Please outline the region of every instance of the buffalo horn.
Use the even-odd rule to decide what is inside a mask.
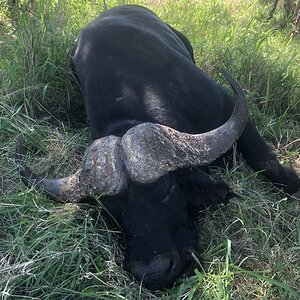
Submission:
[[[122,138],[122,146],[127,158],[126,165],[130,178],[138,182],[145,183],[153,182],[163,175],[179,168],[195,166],[203,166],[208,165],[228,151],[237,140],[243,131],[248,120],[248,110],[245,96],[241,87],[232,77],[228,72],[222,71],[225,77],[230,84],[235,94],[236,102],[232,115],[223,125],[213,130],[199,134],[193,134],[183,133],[169,127],[163,125],[150,123],[144,123],[131,128]]]
[[[22,181],[29,187],[33,186],[54,200],[61,202],[79,202],[81,199],[96,193],[111,195],[117,194],[126,187],[127,177],[124,171],[122,170],[123,166],[120,160],[119,149],[119,144],[120,138],[113,136],[109,136],[94,141],[86,150],[81,166],[75,174],[64,178],[56,179],[48,179],[37,175],[29,168],[24,164],[23,157],[23,138],[19,138],[17,142],[16,153],[16,161],[19,166],[19,171]]]

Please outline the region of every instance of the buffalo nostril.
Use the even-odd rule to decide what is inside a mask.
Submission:
[[[137,279],[141,281],[148,277],[154,277],[158,278],[162,277],[162,278],[171,270],[172,266],[172,259],[166,256],[160,255],[158,255],[153,258],[150,262],[146,263],[140,261],[129,263],[128,267],[130,271],[136,278]]]
[[[151,260],[149,267],[150,274],[153,273],[164,273],[168,271],[171,267],[172,262],[170,258],[165,256],[158,255]]]

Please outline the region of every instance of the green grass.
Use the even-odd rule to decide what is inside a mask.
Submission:
[[[199,245],[203,252],[204,268],[196,270],[194,276],[187,279],[179,279],[173,288],[152,292],[141,287],[121,266],[124,250],[119,242],[122,238],[118,228],[114,228],[109,220],[103,219],[88,206],[60,205],[53,203],[32,189],[28,190],[21,184],[13,158],[16,137],[22,133],[26,140],[26,159],[37,172],[54,176],[64,176],[75,170],[90,139],[84,115],[78,113],[82,107],[82,101],[77,89],[72,83],[69,61],[73,42],[81,28],[105,8],[102,1],[72,1],[39,0],[32,15],[25,10],[27,1],[21,1],[23,8],[10,11],[2,0],[0,7],[0,244],[0,299],[221,299],[300,299],[300,209],[299,194],[289,199],[240,161],[232,170],[216,170],[216,175],[225,179],[239,196],[233,199],[227,207],[221,206],[214,210],[208,210],[199,220]],[[272,21],[266,22],[271,1],[256,0],[208,1],[161,0],[119,1],[107,1],[108,8],[123,3],[139,3],[152,9],[163,19],[188,36],[194,47],[197,65],[221,83],[226,83],[217,71],[221,66],[233,74],[246,90],[250,109],[259,130],[272,146],[281,161],[300,168],[300,36],[290,39],[291,25],[278,9]]]

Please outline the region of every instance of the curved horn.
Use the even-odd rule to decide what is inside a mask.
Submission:
[[[163,125],[148,123],[144,123],[131,128],[122,138],[122,147],[127,158],[126,165],[130,177],[137,182],[146,183],[153,182],[163,175],[179,168],[194,166],[201,166],[208,165],[230,149],[240,136],[248,120],[248,110],[245,96],[241,87],[232,77],[229,73],[223,70],[223,74],[231,86],[236,96],[236,103],[232,114],[228,121],[216,129],[200,134],[191,134],[183,133],[169,127]]]
[[[99,193],[109,195],[117,194],[123,189],[127,183],[127,178],[122,169],[123,167],[120,161],[119,148],[119,142],[120,138],[111,136],[95,140],[86,150],[81,167],[75,174],[64,178],[56,179],[49,179],[36,175],[31,169],[24,165],[23,157],[23,149],[24,139],[19,137],[17,142],[15,159],[19,166],[20,170],[19,172],[23,182],[29,187],[33,186],[54,200],[61,202],[77,202],[81,199],[95,193]]]
[[[94,141],[90,147],[86,150],[81,167],[76,173],[68,177],[59,179],[45,179],[37,175],[24,165],[20,171],[20,175],[27,186],[34,186],[55,200],[62,202],[77,202],[82,198],[95,193],[114,195],[127,187],[128,176],[136,182],[145,183],[153,182],[166,173],[180,168],[198,165],[207,165],[229,150],[241,134],[248,120],[248,111],[245,96],[240,86],[226,71],[222,72],[232,87],[236,95],[236,103],[232,114],[228,121],[218,128],[202,134],[194,134],[182,133],[167,126],[150,123],[144,123],[131,128],[122,138],[114,136],[107,136]],[[22,158],[23,146],[19,139],[17,144],[16,155],[16,161],[22,165]]]

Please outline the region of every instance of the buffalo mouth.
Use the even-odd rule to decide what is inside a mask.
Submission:
[[[152,290],[159,289],[170,286],[177,279],[181,277],[184,278],[191,276],[194,272],[194,269],[198,266],[196,261],[193,256],[196,252],[195,247],[191,246],[184,250],[184,256],[180,255],[178,251],[174,250],[166,254],[162,255],[160,254],[154,257],[148,262],[139,261],[127,262],[126,265],[126,269],[140,282],[147,288]]]
[[[194,270],[198,267],[200,267],[200,259],[198,255],[198,250],[193,246],[189,246],[185,251],[185,255],[184,257],[185,261],[184,268],[179,276],[184,278],[192,276],[194,274]]]

